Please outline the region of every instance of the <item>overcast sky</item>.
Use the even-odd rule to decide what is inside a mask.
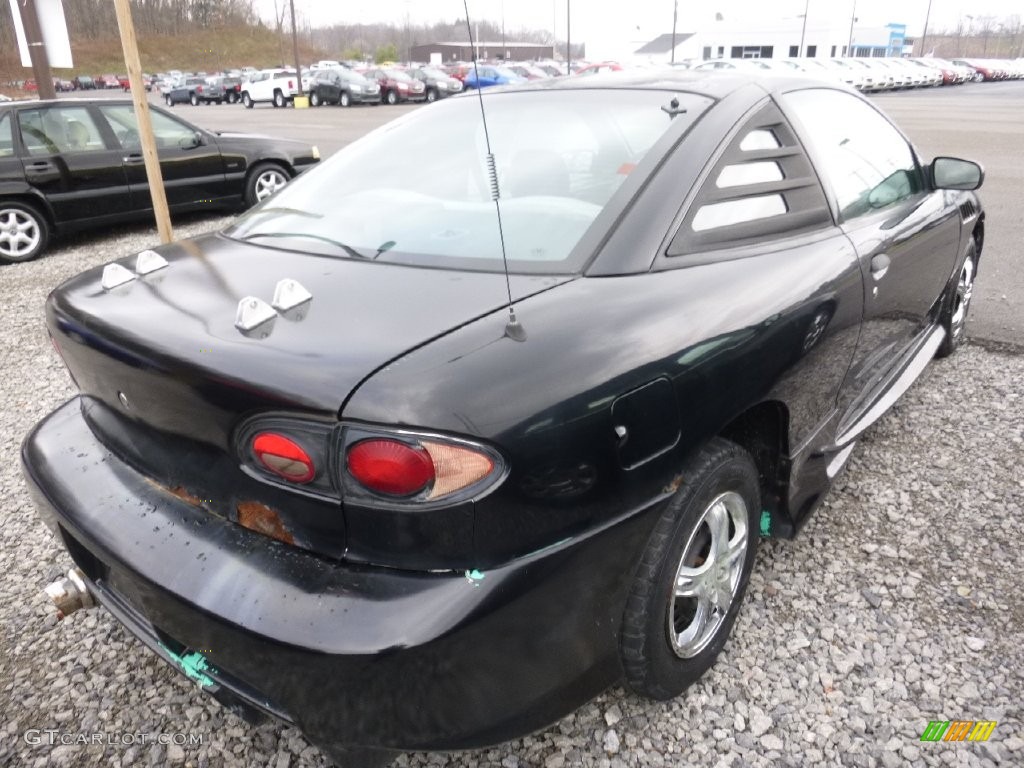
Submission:
[[[631,39],[652,38],[663,32],[671,32],[673,0],[575,0],[572,4],[572,38],[581,42],[622,34],[627,30]],[[460,19],[464,14],[462,0],[383,0],[342,2],[338,0],[294,0],[299,20],[308,19],[313,26],[345,22],[353,23],[386,22],[404,25],[407,14],[412,23]],[[807,0],[680,0],[678,30],[689,31],[720,12],[728,20],[778,19],[803,15]],[[507,31],[522,27],[551,30],[554,23],[559,40],[565,38],[566,0],[469,0],[470,17],[500,22],[503,14]],[[923,27],[929,0],[856,0],[857,23],[867,26],[880,26],[890,22],[907,24],[909,35],[919,35]],[[1024,2],[1020,0],[932,0],[930,31],[954,27],[960,17],[1024,15]],[[809,18],[824,18],[830,14],[849,19],[854,6],[854,0],[809,0]],[[257,8],[266,19],[273,19],[275,0],[256,0]],[[276,0],[280,7],[288,0]]]

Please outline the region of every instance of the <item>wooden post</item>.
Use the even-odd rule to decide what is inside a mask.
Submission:
[[[294,4],[294,0],[290,0],[290,4],[292,27],[292,32],[293,52],[296,64],[296,72],[298,95],[304,95],[302,83],[302,72],[297,41],[297,30]]]
[[[143,81],[141,64],[136,36],[128,0],[114,0],[126,67],[129,79],[152,202],[161,243],[171,243],[173,237],[169,213],[157,149],[153,133],[149,110],[149,106]]]
[[[48,56],[43,38],[34,0],[19,0],[18,5],[30,57],[40,99],[55,99],[56,97]]]

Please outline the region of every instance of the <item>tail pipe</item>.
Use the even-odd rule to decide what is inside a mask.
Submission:
[[[63,618],[80,609],[86,609],[94,607],[96,603],[87,585],[82,571],[77,568],[69,570],[66,577],[56,580],[45,587],[44,591],[56,606],[58,613],[58,618]]]

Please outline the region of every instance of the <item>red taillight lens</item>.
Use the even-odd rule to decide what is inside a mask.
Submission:
[[[291,80],[288,81],[288,86],[289,90],[295,89],[294,88],[294,82]]]
[[[367,439],[354,444],[347,452],[348,471],[361,484],[372,491],[393,496],[409,496],[425,488],[435,477],[435,468],[429,454],[424,450],[396,440],[384,439]]]
[[[348,473],[363,487],[379,494],[406,498],[414,496],[421,501],[439,500],[475,485],[492,474],[496,466],[495,460],[484,452],[464,445],[421,438],[412,443],[388,438],[367,438],[352,444],[346,453]]]
[[[311,458],[298,443],[282,435],[270,432],[263,432],[253,437],[252,452],[264,468],[276,475],[294,483],[308,483],[316,476],[316,468]]]

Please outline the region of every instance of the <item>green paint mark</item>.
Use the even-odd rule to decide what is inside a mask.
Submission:
[[[465,578],[475,587],[479,586],[479,582],[485,578],[485,574],[477,569],[465,571]]]
[[[161,643],[160,647],[168,654],[186,676],[204,687],[215,685],[214,681],[203,672],[213,669],[201,653],[195,652],[179,655],[175,653]]]
[[[922,741],[939,741],[943,736],[950,725],[950,721],[929,721],[928,725],[919,739]]]
[[[769,537],[771,530],[771,513],[767,510],[762,510],[760,520],[760,533],[761,537]]]

